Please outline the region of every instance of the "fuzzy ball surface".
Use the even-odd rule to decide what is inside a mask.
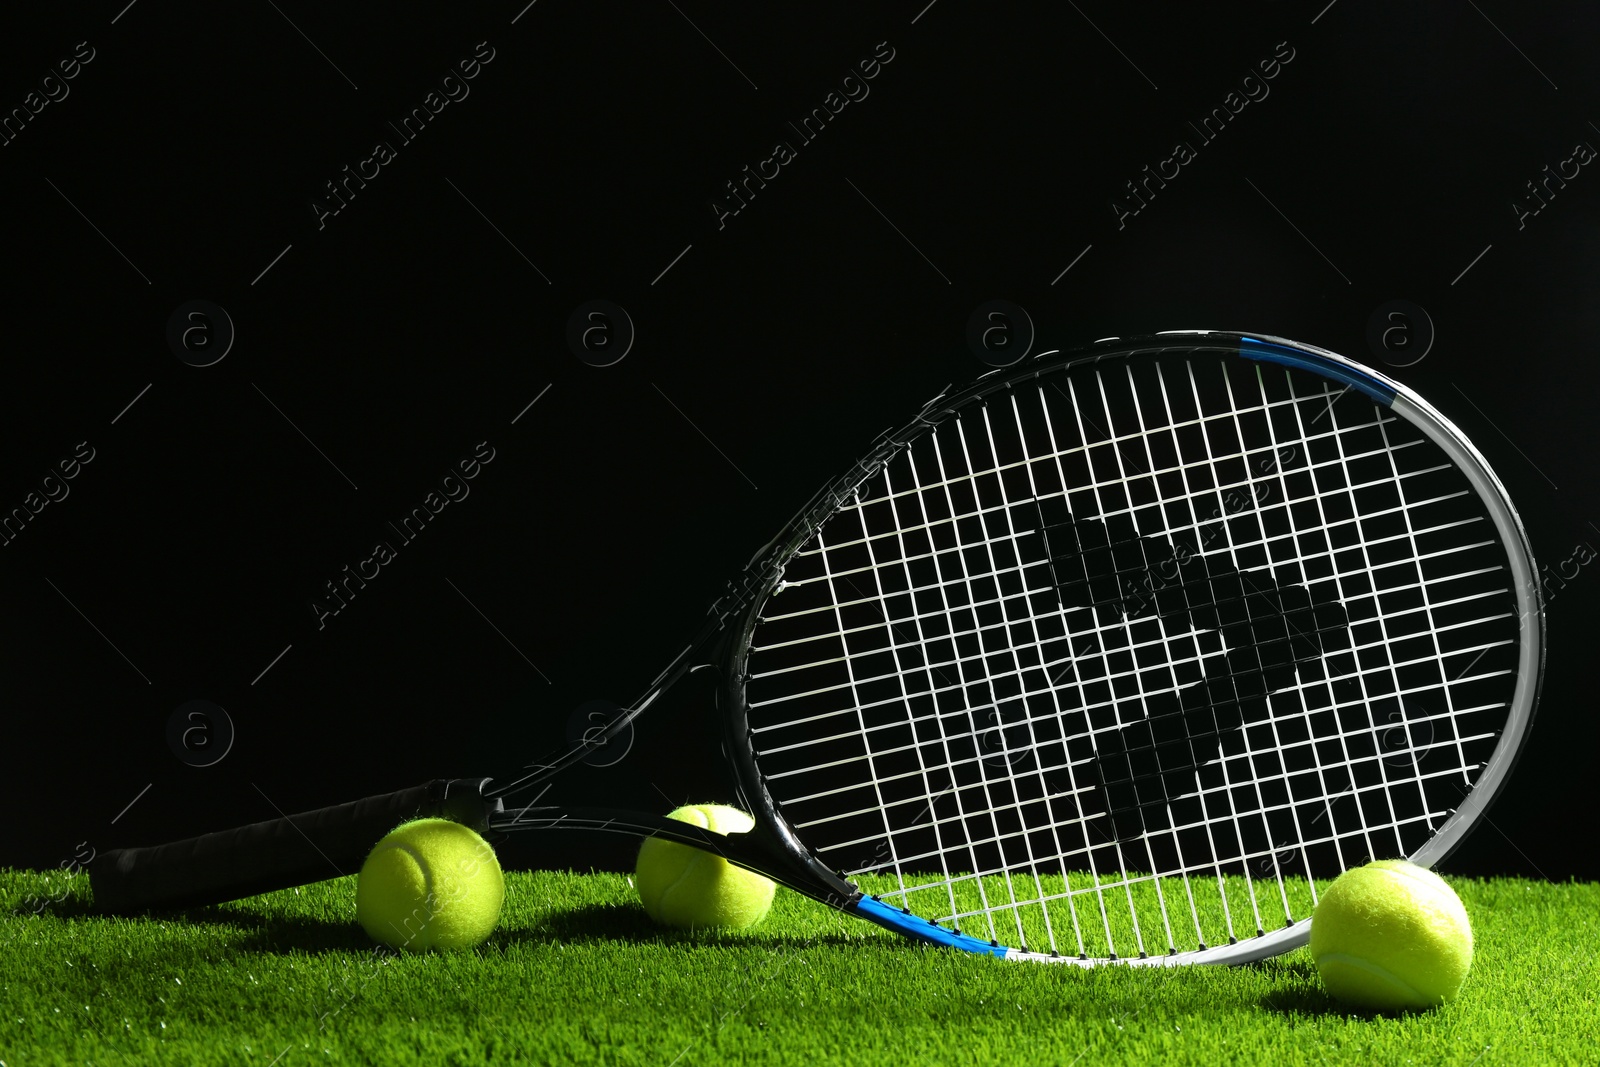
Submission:
[[[484,941],[497,925],[504,898],[504,876],[491,846],[471,828],[443,818],[425,818],[404,823],[382,838],[369,854],[359,874],[357,888],[357,919],[372,938],[394,948],[416,951],[470,948]]]
[[[757,924],[768,914],[776,890],[772,880],[731,864],[718,856],[684,844],[651,837],[642,842],[636,866],[635,886],[646,912],[659,924],[682,928],[743,929]],[[747,832],[755,825],[752,816],[738,809],[716,803],[682,806],[667,817],[725,834]]]
[[[1473,936],[1468,914],[1456,893],[1436,873],[1403,860],[1379,860],[1345,872],[1322,894],[1313,914],[1309,946],[1325,988],[1336,999],[1358,1007],[1382,1010],[1427,1009],[1452,1001],[1459,994],[1472,962]]]

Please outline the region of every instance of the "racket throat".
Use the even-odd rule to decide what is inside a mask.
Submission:
[[[618,833],[641,838],[660,837],[698,848],[771,879],[836,908],[849,909],[862,896],[859,890],[841,875],[830,870],[796,843],[780,842],[770,830],[727,835],[667,817],[620,809],[528,806],[508,810],[491,818],[490,830],[502,833],[545,830],[571,830]]]

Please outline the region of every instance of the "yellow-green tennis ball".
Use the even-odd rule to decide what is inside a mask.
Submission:
[[[650,838],[642,842],[636,866],[635,886],[646,912],[658,923],[679,928],[746,928],[759,922],[768,914],[776,887],[770,879],[738,867],[711,853],[666,839]],[[755,825],[752,817],[741,810],[723,805],[705,804],[680,807],[667,817],[700,826],[722,834],[747,832]]]
[[[504,876],[491,846],[471,828],[443,818],[424,818],[402,824],[379,841],[364,863],[357,881],[357,920],[372,938],[391,947],[410,950],[470,948],[484,941],[497,925],[504,898]]]
[[[1402,860],[1381,860],[1344,872],[1321,896],[1313,913],[1310,948],[1325,987],[1334,998],[1356,1006],[1384,1010],[1431,1008],[1450,1001],[1458,995],[1472,962],[1473,938],[1469,917],[1459,897],[1436,873]]]

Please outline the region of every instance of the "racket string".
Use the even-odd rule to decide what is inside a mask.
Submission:
[[[986,516],[1007,511],[1015,503],[1005,503],[959,512],[953,511],[947,516],[831,545],[828,550],[836,553],[863,548],[878,540],[886,540],[897,535],[945,533],[945,527],[955,527],[970,520],[982,522]],[[1257,484],[1248,478],[1180,494],[1171,494],[1164,498],[1167,503],[1188,503],[1201,498],[1224,497]],[[1363,490],[1391,484],[1395,479],[1384,476],[1353,486],[1342,486],[1326,491],[1297,494],[1293,502],[1300,503],[1322,497],[1345,496],[1350,489]],[[1163,531],[1169,535],[1192,533],[1199,534],[1202,526],[1217,526],[1217,515],[1191,523],[1174,523]],[[1404,473],[1399,477],[1401,481],[1452,469],[1447,463]],[[1340,520],[1323,523],[1321,529],[1330,531],[1354,525],[1357,518],[1353,514]],[[1102,518],[1133,517],[1138,507],[1105,509]],[[1042,502],[1067,497],[1066,489],[1033,494],[1029,499]],[[1342,466],[1338,458],[1311,464],[1305,471],[1314,474],[1318,468],[1338,468]],[[992,470],[949,480],[949,484],[969,482],[976,478],[998,473]],[[800,560],[821,555],[821,547],[798,551],[792,559]],[[820,575],[810,578],[786,579],[785,586],[796,586],[821,581]],[[1006,467],[1029,467],[1046,462],[1052,457],[1044,457]],[[1379,458],[1384,451],[1376,448],[1353,459]],[[1262,506],[1275,508],[1289,506],[1288,498],[1279,503],[1264,502]],[[1203,466],[1197,463],[1156,473],[1178,473],[1185,468]],[[929,557],[931,552],[905,557],[911,561]],[[1415,447],[1425,443],[1419,439],[1396,448]],[[1459,490],[1449,495],[1455,497],[1467,495],[1467,490]],[[947,538],[953,543],[958,535],[951,531]],[[863,510],[862,506],[856,505],[844,510]],[[1268,547],[1271,541],[1262,541],[1260,547]],[[1382,515],[1385,511],[1379,510],[1371,514]],[[1290,536],[1280,533],[1278,539]],[[856,573],[848,569],[840,573]]]
[[[1203,652],[1198,647],[1217,634],[1213,631],[1205,631],[1174,640],[1158,637],[1119,646],[1102,642],[1098,650],[1107,661],[1123,653],[1137,664],[1138,655],[1149,649],[1178,649],[1167,662],[1174,669],[1196,666],[1220,654],[1220,645]],[[826,719],[852,716],[858,711],[899,705],[902,696],[893,696],[789,720],[768,721],[751,729],[757,737],[801,727],[812,727]],[[1036,690],[1020,689],[1018,696],[1024,698],[1047,695],[1086,654],[1076,652],[1063,659],[1041,661],[1036,668],[1049,676],[1048,686]],[[801,740],[781,745],[763,743],[762,752],[771,756],[857,735],[855,730],[837,734],[820,736],[805,735]],[[1121,671],[1107,667],[1091,677],[1107,691],[1116,691],[1119,683],[1135,679],[1147,671],[1138,665]],[[831,694],[851,686],[843,683],[753,702],[751,706],[765,709],[809,697]],[[1439,634],[1515,619],[1512,612],[1502,612],[1436,627]],[[821,667],[878,656],[884,652],[917,647],[912,645],[870,649],[856,654],[831,657],[808,666]],[[1366,652],[1393,647],[1394,637],[1382,635],[1368,643],[1354,642],[1345,651],[1356,657]],[[1457,606],[1510,592],[1504,587],[1439,602],[1435,607]],[[1514,644],[1509,638],[1449,650],[1445,655],[1462,655]],[[945,677],[945,684],[903,696],[939,696],[960,691],[964,686]],[[1080,632],[1077,636],[1120,637],[1124,631],[1113,625]],[[1326,675],[1323,681],[1330,683],[1356,680],[1363,671],[1359,669]],[[897,671],[854,680],[857,685],[905,677]],[[957,658],[945,661],[924,661],[927,669],[956,667],[970,659]],[[1085,711],[1116,707],[1117,700],[1108,699],[1084,704]],[[1165,696],[1193,685],[1194,677],[1154,693]],[[867,734],[895,729],[900,723],[889,721],[864,728]],[[1395,666],[1406,667],[1434,661],[1430,655],[1396,662]],[[988,678],[1003,681],[1020,675],[1016,671],[989,673]],[[1400,690],[1401,695],[1416,695],[1438,686],[1429,685]],[[1485,676],[1459,677],[1454,681],[1469,681],[1510,673],[1502,669]],[[782,670],[751,678],[770,677],[789,672]],[[1292,683],[1277,691],[1299,687],[1300,683]],[[792,772],[776,772],[771,777],[783,777]],[[1421,609],[1411,609],[1398,615],[1418,613]]]
[[[1315,870],[1343,868],[1348,846],[1376,856],[1426,836],[1449,812],[1429,783],[1475,773],[1496,732],[1471,726],[1493,720],[1517,645],[1500,543],[1485,538],[1482,506],[1453,466],[1404,419],[1300,371],[1236,376],[1190,360],[1177,390],[1159,360],[1017,386],[1000,397],[1011,418],[993,419],[994,401],[959,410],[883,464],[789,562],[780,596],[766,604],[751,637],[747,682],[758,764],[775,801],[820,855],[856,872],[891,870],[899,900],[936,893],[947,921],[980,921],[988,934],[1084,955],[1209,943],[1262,929],[1268,899],[1291,921],[1316,897]],[[1173,561],[1178,545],[1187,549],[1176,580],[1130,598],[1122,589]],[[1088,894],[1100,913],[1090,930],[1076,904]],[[1054,500],[1067,519],[1050,525],[1040,509]],[[1224,872],[1243,876],[1244,894],[1225,885]],[[1196,617],[1216,620],[1209,647]],[[1130,794],[1113,803],[1106,788],[1121,783]],[[1084,568],[1062,582],[1064,560]]]

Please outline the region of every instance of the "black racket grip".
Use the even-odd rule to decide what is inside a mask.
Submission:
[[[128,914],[149,910],[213,904],[273,890],[312,883],[357,872],[374,845],[398,824],[413,818],[432,816],[448,818],[485,833],[490,813],[501,809],[502,801],[483,796],[491,778],[473,779],[438,779],[417,787],[156,846],[113,850],[100,854],[90,863],[90,881],[97,910]]]

